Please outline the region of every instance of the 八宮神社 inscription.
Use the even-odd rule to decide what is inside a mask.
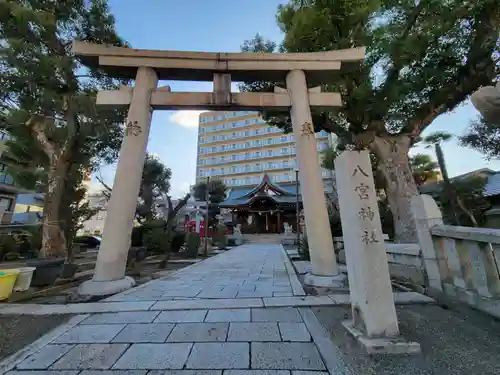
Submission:
[[[362,238],[362,242],[368,245],[369,244],[378,243],[379,241],[377,237],[375,229],[374,230],[372,226],[372,222],[375,216],[375,212],[371,206],[367,205],[359,209],[358,215],[364,225]],[[370,196],[370,186],[364,183],[365,182],[361,182],[354,189],[358,196],[361,201],[365,201],[369,200]],[[363,176],[369,178],[369,175],[358,165],[354,170],[352,174],[353,177],[357,175]]]
[[[130,135],[137,136],[142,132],[140,125],[139,126],[138,121],[129,121],[125,129],[125,135],[128,136]]]

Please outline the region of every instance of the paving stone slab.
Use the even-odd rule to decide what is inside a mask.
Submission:
[[[226,370],[225,372],[224,370],[224,375],[290,375],[290,371],[286,370]]]
[[[286,297],[279,297],[265,298],[263,299],[265,306],[273,307],[284,306],[313,306],[334,305],[333,301],[327,295],[323,296]]]
[[[170,323],[154,323],[150,324],[129,324],[111,341],[115,343],[164,343],[171,332],[175,325]]]
[[[142,311],[138,312],[127,312],[111,313],[95,314],[84,320],[81,324],[116,324],[139,323],[151,323],[155,319],[159,312],[153,311]]]
[[[250,313],[250,309],[226,309],[224,310],[209,310],[207,315],[204,322],[249,322],[251,314]]]
[[[257,369],[279,369],[302,370],[326,370],[316,346],[312,343],[267,342],[253,342],[251,345],[251,367]]]
[[[76,346],[50,367],[53,369],[68,369],[83,370],[87,369],[106,370],[110,368],[127,349],[130,346],[126,344],[81,344]]]
[[[273,292],[273,297],[289,297],[293,296],[293,293],[291,292]]]
[[[245,342],[258,341],[281,341],[277,323],[255,323],[231,323],[229,329],[227,341],[241,341]]]
[[[169,337],[168,336],[167,342],[204,342],[225,341],[227,334],[229,323],[181,323],[176,325]]]
[[[191,369],[245,369],[249,368],[250,360],[249,352],[250,348],[248,343],[231,343],[226,342],[222,343],[195,343],[187,361],[186,368]]]
[[[283,341],[287,341],[306,342],[311,341],[311,336],[304,323],[280,322],[282,323],[278,323],[280,332],[281,333],[281,337]]]
[[[207,314],[207,310],[179,310],[175,311],[164,311],[160,313],[158,317],[154,321],[154,323],[186,323],[203,322]]]
[[[59,371],[45,370],[43,371],[10,371],[5,373],[5,375],[76,375],[79,373],[79,369],[78,371]]]
[[[19,369],[28,369],[32,370],[41,369],[45,369],[68,352],[74,347],[74,345],[68,344],[61,344],[59,345],[48,345],[44,347],[39,351],[30,356],[16,366],[18,370]]]
[[[257,308],[251,310],[251,318],[252,322],[302,322],[302,319],[297,309],[293,307],[284,307],[282,308],[263,308],[259,309]]]
[[[89,303],[81,303],[65,305],[65,313],[81,314],[86,313],[101,313],[108,312],[131,311],[145,311],[149,309],[154,303],[154,301],[147,302],[147,301],[142,302],[111,302]]]
[[[270,290],[256,290],[254,291],[241,291],[237,293],[236,298],[255,298],[272,297],[274,293]]]
[[[235,298],[238,292],[232,289],[222,290],[213,290],[203,291],[196,296],[197,298],[216,299]]]
[[[113,369],[182,369],[185,363],[193,344],[191,343],[168,343],[166,344],[133,344],[118,361],[114,364]]]
[[[291,371],[291,375],[329,375],[329,372],[317,371]]]
[[[163,370],[153,370],[149,372],[148,371],[148,375],[222,375],[222,370]]]
[[[147,371],[148,370],[106,370],[102,371],[88,370],[84,370],[78,375],[146,375]]]
[[[201,299],[195,300],[173,301],[159,301],[149,309],[152,310],[178,310],[201,309],[212,309],[235,308],[242,308],[263,307],[264,305],[261,299],[245,299]]]
[[[125,326],[125,324],[112,324],[108,325],[104,324],[98,325],[86,325],[76,326],[57,338],[53,343],[59,344],[64,343],[70,344],[73,343],[79,344],[88,343],[109,343]]]

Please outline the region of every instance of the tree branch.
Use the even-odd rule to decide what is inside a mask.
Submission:
[[[415,25],[419,17],[423,10],[425,0],[421,0],[416,7],[413,8],[413,12],[409,15],[408,20],[404,29],[399,39],[399,43],[395,43],[396,46],[398,46],[390,55],[393,64],[392,68],[388,71],[386,80],[384,84],[379,92],[379,96],[383,98],[387,96],[387,94],[391,88],[397,80],[399,76],[399,73],[402,67],[401,60],[397,64],[397,57],[401,51],[401,46],[405,44],[405,40],[406,40],[411,30]]]

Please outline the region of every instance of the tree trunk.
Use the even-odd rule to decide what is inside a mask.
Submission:
[[[443,152],[440,144],[436,142],[435,147],[436,156],[443,180],[444,184],[444,188],[449,197],[450,207],[454,221],[454,225],[460,226],[462,224],[460,220],[459,210],[461,210],[464,214],[468,216],[473,226],[477,228],[478,224],[477,221],[471,211],[464,205],[462,201],[458,195],[456,190],[448,175],[447,169]]]
[[[44,206],[42,228],[42,247],[39,252],[42,258],[64,257],[66,254],[66,239],[60,225],[60,205],[62,196],[64,189],[64,182],[67,176],[68,163],[58,160],[50,166],[48,176],[47,189],[44,198]]]
[[[395,234],[394,242],[398,243],[414,243],[418,242],[416,233],[416,229],[412,214],[411,205],[411,199],[419,193],[410,168],[408,156],[408,152],[411,144],[411,140],[409,136],[402,136],[392,136],[380,137],[376,136],[370,145],[370,149],[374,152],[379,161],[379,169],[383,175],[385,180],[385,189],[394,220]]]

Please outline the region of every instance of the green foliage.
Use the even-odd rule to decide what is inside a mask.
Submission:
[[[298,248],[298,252],[302,260],[310,260],[310,254],[308,240],[306,236],[305,235],[301,237]]]
[[[410,166],[416,184],[420,185],[430,180],[435,180],[439,175],[437,162],[433,161],[429,155],[423,154],[417,154],[410,157]]]
[[[427,136],[422,139],[423,143],[427,145],[425,146],[428,148],[436,144],[437,144],[451,140],[453,137],[453,135],[447,132],[439,131],[438,132],[434,132]]]
[[[482,118],[477,119],[470,124],[465,134],[459,138],[459,142],[463,146],[469,147],[484,154],[487,159],[496,159],[500,158],[500,126],[488,122]]]
[[[366,57],[359,67],[344,70],[344,74],[336,75],[322,87],[323,91],[342,93],[343,105],[339,111],[325,112],[313,112],[313,123],[316,131],[323,130],[335,133],[344,144],[357,148],[368,148],[376,154],[385,181],[384,187],[390,196],[391,210],[395,216],[398,241],[417,240],[410,212],[411,197],[417,194],[417,187],[409,177],[410,171],[407,155],[410,146],[416,142],[422,131],[440,115],[454,109],[479,87],[491,84],[498,75],[498,36],[500,29],[500,3],[496,0],[485,0],[476,2],[427,0],[416,2],[412,0],[359,0],[353,1],[292,0],[278,8],[277,21],[284,34],[282,49],[287,52],[316,52],[366,46]],[[291,130],[289,114],[265,112],[264,117],[269,123],[286,131]],[[248,51],[257,52],[265,47],[270,49],[274,46],[260,37],[246,42],[243,47]],[[271,86],[284,84],[280,82],[256,85],[242,84],[241,91],[269,90]]]
[[[132,228],[131,237],[131,246],[134,247],[139,247],[143,246],[143,240],[145,232],[145,229],[143,225],[139,225],[141,226],[136,226]]]
[[[0,237],[0,261],[3,260],[6,254],[14,252],[18,252],[19,249],[18,244],[14,236],[5,234],[1,234]]]
[[[199,234],[195,232],[191,232],[187,234],[186,239],[186,251],[185,253],[187,257],[191,258],[195,258],[197,257],[201,241]]]
[[[330,205],[327,206],[328,210],[329,222],[332,235],[334,237],[342,236],[342,229],[340,213],[335,208]]]
[[[208,191],[210,198],[210,203],[220,203],[226,199],[226,194],[227,188],[224,183],[220,180],[216,179],[211,179],[208,184]],[[205,201],[206,199],[207,186],[207,182],[203,181],[202,182],[198,182],[194,188],[193,194],[196,199],[200,201]]]
[[[463,204],[465,211],[463,209],[457,210],[458,220],[461,225],[470,226],[475,226],[468,213],[468,212],[472,214],[479,225],[484,224],[485,220],[484,212],[492,206],[484,196],[484,187],[487,180],[482,177],[476,176],[463,179],[455,179],[451,181],[455,192]],[[443,190],[440,195],[441,208],[443,213],[443,220],[448,223],[453,223],[454,221],[450,195],[446,190]]]
[[[382,197],[378,199],[378,205],[382,228],[383,233],[388,235],[390,239],[394,239],[395,233],[394,218],[391,211],[388,201],[386,197]]]
[[[335,160],[340,153],[341,152],[338,148],[334,147],[329,147],[322,151],[321,167],[330,170],[334,170],[335,168]]]
[[[114,28],[114,20],[105,1],[99,0],[60,2],[30,0],[20,1],[0,1],[0,39],[2,43],[2,55],[0,59],[0,127],[7,130],[15,139],[8,144],[10,157],[29,169],[12,168],[9,172],[22,187],[43,191],[45,196],[43,222],[45,228],[41,251],[42,257],[61,256],[64,252],[67,243],[63,232],[69,233],[68,220],[77,221],[69,211],[69,206],[78,207],[80,182],[89,172],[102,162],[112,162],[117,156],[122,135],[121,125],[125,117],[125,111],[95,106],[97,90],[117,88],[120,82],[106,77],[101,71],[84,68],[71,53],[71,43],[76,40],[120,46],[126,45],[118,36]]]
[[[145,233],[144,238],[144,245],[149,252],[156,254],[163,254],[168,246],[170,239],[170,233],[162,228],[156,227],[151,229]]]
[[[185,233],[180,231],[176,231],[175,233],[174,231],[173,237],[171,243],[171,252],[174,253],[178,253],[184,244],[186,240],[186,235]]]
[[[223,223],[218,223],[215,228],[214,238],[213,236],[214,245],[218,246],[221,249],[225,249],[227,245],[227,236],[226,238],[227,229],[226,225],[222,224]]]
[[[156,215],[154,203],[157,198],[163,197],[170,191],[170,186],[171,170],[162,163],[157,157],[147,154],[144,164],[139,194],[139,201],[136,218],[140,221],[153,219]]]

